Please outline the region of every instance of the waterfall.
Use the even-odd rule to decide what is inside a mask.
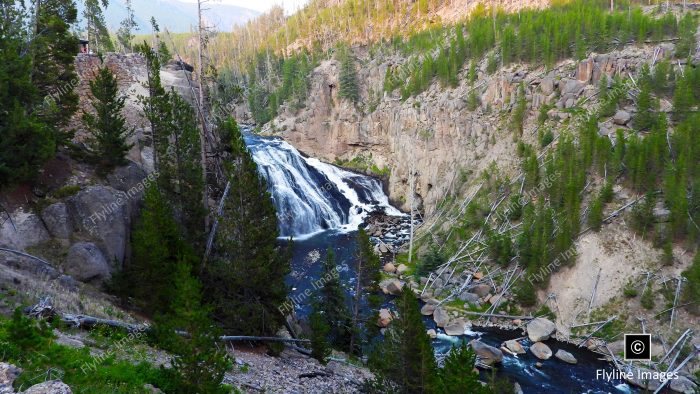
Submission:
[[[278,138],[267,138],[245,133],[244,139],[261,173],[266,180],[277,211],[281,237],[304,238],[325,230],[335,230],[345,232],[356,230],[368,214],[376,210],[380,210],[389,215],[403,215],[400,211],[390,205],[387,196],[383,191],[381,182],[374,178],[347,171],[313,158],[305,158],[290,144]]]

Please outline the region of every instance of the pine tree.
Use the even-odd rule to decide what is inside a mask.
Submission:
[[[157,318],[157,332],[160,340],[164,347],[173,353],[172,366],[179,374],[178,393],[188,394],[209,393],[215,394],[219,393],[224,394],[230,392],[221,384],[230,363],[227,354],[217,346],[217,341],[220,335],[220,330],[209,317],[210,308],[203,304],[202,295],[202,287],[198,280],[191,274],[192,266],[186,262],[180,261],[174,268],[173,298],[170,306],[171,314]],[[190,334],[186,338],[179,335],[175,331],[184,331]]]
[[[651,129],[657,120],[658,102],[651,96],[651,78],[649,74],[649,70],[647,65],[644,65],[639,79],[640,87],[640,92],[637,98],[637,114],[634,119],[634,125],[636,130],[643,131]]]
[[[527,108],[527,102],[526,100],[524,86],[521,84],[518,89],[517,99],[513,111],[511,119],[511,127],[514,129],[517,136],[522,136],[524,129],[524,121]]]
[[[133,33],[134,29],[138,27],[138,25],[135,20],[134,12],[132,6],[132,0],[125,0],[125,3],[127,15],[125,19],[120,23],[120,27],[117,32],[117,38],[124,51],[132,52],[132,41],[134,37]]]
[[[219,126],[220,134],[230,136],[229,146],[231,155],[230,166],[225,170],[231,182],[229,197],[225,202],[211,262],[204,269],[204,286],[209,300],[214,308],[214,318],[227,329],[240,335],[273,335],[285,320],[278,308],[285,300],[288,292],[284,279],[289,270],[289,254],[277,245],[278,229],[275,209],[265,181],[258,173],[256,164],[246,146],[234,120],[229,118]]]
[[[491,393],[491,390],[481,384],[479,380],[479,375],[475,370],[476,355],[466,342],[462,342],[458,345],[454,345],[445,359],[443,367],[439,371],[437,389],[436,391],[442,394],[461,394],[465,393],[482,394],[486,394]]]
[[[114,50],[114,46],[112,42],[104,19],[103,8],[107,8],[108,4],[108,0],[84,0],[84,7],[83,16],[87,22],[87,29],[88,39],[90,47],[94,49],[96,53],[113,52]]]
[[[112,168],[126,163],[125,156],[134,144],[127,143],[127,138],[133,133],[133,129],[129,129],[122,113],[125,103],[126,97],[119,95],[119,89],[117,80],[113,73],[106,67],[102,67],[94,81],[90,81],[90,88],[93,98],[92,103],[95,113],[84,113],[83,122],[87,130],[92,133],[93,143],[91,155],[98,161],[103,172]]]
[[[351,333],[349,348],[352,352],[361,353],[362,349],[362,343],[368,342],[371,338],[377,334],[376,325],[370,323],[376,311],[381,304],[382,298],[379,294],[379,288],[378,284],[381,279],[381,262],[378,256],[374,253],[372,245],[368,236],[364,229],[360,229],[357,236],[356,275],[356,279],[355,298],[353,302],[352,321],[352,325],[355,329]],[[369,315],[361,316],[361,306],[364,306],[363,299],[365,291],[367,294],[365,301],[369,311]]]
[[[340,59],[339,96],[352,102],[356,104],[359,100],[359,90],[355,68],[355,63],[352,55],[349,49],[345,48],[344,50],[341,50]]]
[[[678,79],[673,98],[673,107],[672,120],[678,123],[684,121],[689,115],[691,113],[694,102],[693,92],[692,92],[689,79],[687,76],[683,76]],[[687,73],[690,74],[691,70],[687,70]]]
[[[695,36],[697,28],[697,24],[694,15],[691,13],[686,13],[680,21],[678,27],[678,32],[679,40],[676,46],[676,56],[682,58],[686,58],[693,55],[697,44]]]
[[[687,270],[684,271],[682,275],[687,279],[683,292],[684,298],[689,302],[695,302],[694,308],[697,312],[699,306],[696,304],[700,302],[700,251],[697,251],[694,260]]]
[[[77,10],[73,0],[41,0],[37,19],[35,23],[36,34],[31,41],[32,67],[32,81],[37,87],[39,92],[44,98],[44,105],[37,109],[42,119],[50,128],[53,133],[58,144],[63,144],[71,137],[71,133],[64,131],[66,125],[78,108],[78,96],[74,90],[78,83],[78,77],[75,71],[74,61],[79,45],[78,39],[71,31],[71,26],[77,22]]]
[[[590,208],[588,215],[588,224],[593,230],[597,232],[601,229],[602,222],[603,216],[602,218],[603,212],[603,204],[602,199],[599,197],[594,199],[591,203]]]
[[[329,248],[322,266],[322,274],[321,276],[322,284],[318,291],[317,297],[318,309],[323,321],[328,328],[328,338],[333,346],[349,352],[349,339],[352,331],[350,318],[350,314],[347,307],[345,293],[340,282],[338,269],[335,264],[335,255],[332,249]]]
[[[411,290],[404,289],[396,300],[398,312],[398,317],[392,320],[385,334],[384,341],[378,345],[370,356],[369,361],[369,366],[378,373],[398,386],[400,393],[436,393],[437,375],[438,371],[433,350],[422,320],[417,299]]]
[[[311,333],[311,347],[312,351],[311,355],[322,364],[326,365],[326,359],[331,353],[330,343],[329,342],[328,337],[330,329],[323,316],[321,311],[318,310],[316,306],[313,306],[313,310],[309,318],[309,322]]]
[[[30,58],[22,55],[27,37],[26,14],[11,0],[0,0],[0,10],[3,16],[0,20],[0,36],[2,40],[0,47],[0,107],[4,112],[0,119],[0,185],[4,186],[32,179],[41,165],[54,155],[56,147],[55,137],[48,126],[39,118],[34,110],[40,103],[41,97],[36,85],[32,83]]]

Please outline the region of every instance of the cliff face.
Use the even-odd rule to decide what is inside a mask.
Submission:
[[[515,66],[487,76],[485,62],[479,65],[478,80],[472,85],[462,71],[459,84],[456,88],[443,88],[436,81],[426,92],[403,101],[397,96],[382,92],[382,86],[387,67],[399,67],[406,60],[397,58],[373,57],[356,49],[358,78],[361,88],[361,98],[357,106],[338,98],[338,78],[340,66],[336,60],[323,61],[312,73],[310,91],[304,108],[296,112],[287,108],[264,128],[265,132],[281,136],[305,153],[330,162],[361,157],[367,158],[379,167],[389,166],[388,187],[391,199],[408,210],[410,174],[414,168],[416,200],[427,216],[435,212],[436,206],[447,194],[458,193],[461,185],[472,180],[494,161],[507,175],[518,176],[518,162],[512,130],[507,126],[519,84],[524,86],[528,103],[524,140],[531,143],[536,142],[536,116],[541,106],[548,104],[556,105],[549,115],[563,128],[568,116],[563,110],[574,106],[583,97],[595,97],[595,86],[603,73],[611,76],[633,74],[642,62],[653,57],[654,48],[631,48],[604,55],[593,55],[582,62],[566,61],[559,63],[552,71],[524,66]],[[476,110],[470,111],[466,101],[474,88],[481,102]],[[612,132],[613,126],[611,121],[601,125],[601,132]],[[671,52],[661,46],[661,57]]]

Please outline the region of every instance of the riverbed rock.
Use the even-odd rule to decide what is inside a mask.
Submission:
[[[377,324],[379,327],[383,328],[387,327],[393,318],[393,317],[391,313],[388,309],[383,308],[379,310],[379,312]]]
[[[87,282],[97,281],[98,282],[106,280],[111,277],[110,267],[100,249],[94,243],[86,242],[78,242],[71,246],[68,252],[64,266],[65,272],[80,281]]]
[[[396,271],[396,267],[392,263],[388,262],[390,263],[386,263],[383,268],[385,273],[393,273]]]
[[[551,321],[545,318],[536,318],[527,323],[527,331],[529,339],[533,342],[538,342],[543,341],[549,339],[552,334],[556,331],[556,325]]]
[[[501,362],[503,358],[503,354],[501,350],[492,346],[486,344],[478,340],[471,340],[470,345],[478,357],[483,363],[487,365],[492,365]]]
[[[524,394],[524,393],[521,387],[518,382],[516,382],[514,383],[513,392],[516,394]]]
[[[466,329],[470,327],[470,323],[462,318],[458,318],[451,321],[445,326],[445,333],[450,336],[459,336],[465,334]]]
[[[388,279],[380,282],[380,287],[385,294],[396,295],[400,294],[403,287],[403,283],[397,279]]]
[[[436,330],[432,329],[430,329],[426,331],[426,333],[431,339],[435,339],[437,336]]]
[[[538,358],[542,360],[546,360],[552,357],[552,350],[545,344],[541,342],[536,342],[530,347],[530,351]]]
[[[525,354],[526,352],[522,345],[516,340],[509,340],[505,342],[505,347],[512,352],[518,354]]]
[[[436,305],[427,303],[421,308],[421,314],[425,316],[429,316],[432,315],[436,308]]]
[[[577,364],[577,359],[570,353],[562,349],[560,349],[555,353],[555,357],[560,360],[567,363],[572,364]]]
[[[72,391],[69,386],[59,380],[50,380],[52,381],[47,381],[31,386],[30,388],[23,392],[23,394],[72,394]]]
[[[464,291],[458,297],[460,301],[469,302],[470,304],[474,304],[480,301],[480,296],[474,293]]]
[[[480,297],[484,297],[490,293],[491,289],[489,285],[484,284],[480,284],[475,286],[471,289],[471,292],[476,294]]]
[[[673,379],[670,381],[669,388],[675,392],[686,394],[693,394],[698,392],[698,387],[695,383],[685,376],[679,375],[678,379]]]
[[[623,110],[618,110],[615,114],[613,118],[613,122],[618,125],[625,125],[631,120],[631,116],[628,112]]]
[[[446,326],[448,324],[449,320],[449,316],[447,312],[442,308],[441,307],[437,307],[434,311],[433,316],[433,318],[437,326],[442,328]]]
[[[401,275],[407,271],[408,269],[408,267],[404,264],[399,264],[399,265],[396,269],[396,273],[399,275]]]

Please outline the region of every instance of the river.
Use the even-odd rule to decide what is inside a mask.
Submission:
[[[373,210],[381,210],[390,215],[403,215],[396,208],[392,207],[378,180],[341,169],[313,158],[305,157],[289,144],[277,138],[262,137],[247,132],[244,137],[261,173],[267,180],[278,214],[281,238],[292,236],[294,240],[292,271],[286,280],[291,289],[290,298],[295,301],[297,313],[301,316],[308,315],[310,299],[304,295],[307,289],[314,290],[314,281],[320,277],[320,264],[330,246],[334,250],[341,280],[349,295],[352,293],[354,279],[353,264],[356,245],[356,230]],[[567,350],[577,358],[579,364],[569,365],[553,358],[543,362],[541,369],[534,365],[539,361],[530,352],[516,357],[505,355],[497,375],[519,383],[525,393],[631,393],[637,391],[620,380],[606,381],[596,379],[596,370],[613,371],[613,366],[599,359],[598,355],[570,344],[550,340],[546,342],[554,352],[559,349]],[[521,337],[522,332],[474,328],[467,336],[449,337],[438,328],[439,336],[432,341],[436,354],[444,354],[456,343],[477,338],[490,345],[499,347],[503,341]],[[435,328],[432,319],[425,318],[426,328]],[[523,345],[527,349],[531,343],[524,341]]]

